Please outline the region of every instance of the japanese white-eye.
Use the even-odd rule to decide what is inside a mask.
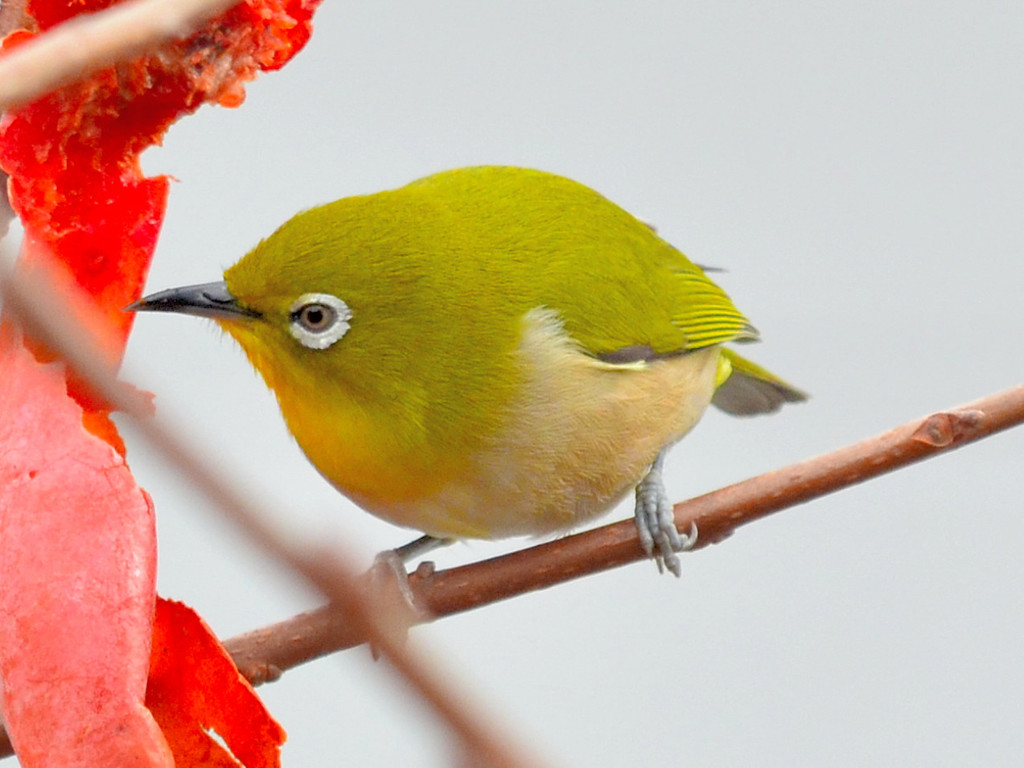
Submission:
[[[635,487],[637,524],[645,550],[678,574],[678,557],[689,541],[677,533],[660,475],[665,451],[695,425],[709,403],[735,415],[769,413],[806,395],[721,345],[757,339],[757,332],[706,273],[644,223],[587,187],[557,175],[515,167],[473,167],[439,173],[394,190],[339,200],[295,215],[224,274],[224,281],[168,290],[143,298],[130,309],[178,312],[212,318],[239,343],[276,396],[290,432],[322,475],[359,505],[383,519],[441,538],[495,538],[569,530],[603,513]]]

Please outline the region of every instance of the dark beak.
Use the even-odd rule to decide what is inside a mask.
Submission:
[[[241,317],[260,317],[259,313],[243,306],[231,295],[223,281],[175,288],[148,295],[125,307],[124,311],[143,311],[172,312],[216,319],[237,319]]]

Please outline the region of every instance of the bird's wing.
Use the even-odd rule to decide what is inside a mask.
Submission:
[[[685,350],[688,351],[731,341],[752,341],[758,339],[758,332],[734,305],[725,292],[709,279],[700,268],[691,264],[676,270],[676,279],[680,281],[679,294],[681,298],[673,315],[672,322],[686,336]]]

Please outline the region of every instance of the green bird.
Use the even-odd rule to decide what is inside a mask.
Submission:
[[[587,187],[558,175],[523,168],[487,166],[441,172],[393,190],[347,198],[297,214],[224,273],[224,281],[158,292],[131,305],[134,310],[170,311],[212,318],[239,343],[276,396],[288,427],[311,462],[335,487],[373,515],[439,539],[495,538],[569,531],[601,514],[635,489],[636,522],[644,551],[679,575],[678,553],[691,545],[696,532],[678,533],[661,478],[667,450],[692,429],[710,403],[733,415],[768,414],[806,394],[722,345],[757,340],[758,332],[704,271],[642,221]]]

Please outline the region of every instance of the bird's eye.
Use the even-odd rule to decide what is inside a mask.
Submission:
[[[291,334],[304,346],[311,349],[320,350],[328,348],[344,336],[349,329],[352,312],[345,302],[333,295],[320,293],[303,294],[292,304],[289,314],[289,326]]]
[[[296,318],[297,322],[306,330],[313,333],[321,333],[331,326],[336,321],[336,312],[331,306],[315,303],[302,306],[298,311]]]

